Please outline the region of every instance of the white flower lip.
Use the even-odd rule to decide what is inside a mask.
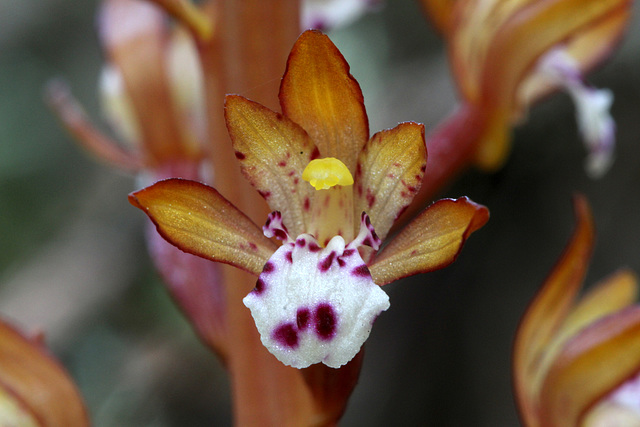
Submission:
[[[588,86],[583,82],[581,72],[575,60],[561,46],[551,50],[539,60],[538,68],[552,83],[565,89],[574,101],[576,108],[576,118],[579,130],[589,153],[585,163],[585,169],[591,178],[600,178],[608,171],[613,162],[615,146],[615,122],[610,113],[610,109],[613,102],[613,95],[609,89],[598,89]]]
[[[373,281],[366,265],[358,253],[357,245],[375,243],[376,239],[367,216],[363,215],[361,232],[351,244],[347,245],[341,236],[334,236],[323,249],[312,235],[302,233],[295,241],[291,240],[279,221],[277,213],[272,213],[264,232],[287,240],[273,255],[265,265],[254,290],[245,297],[243,302],[251,311],[264,346],[284,364],[298,368],[303,368],[320,362],[335,369],[349,362],[358,352],[370,333],[373,322],[379,314],[390,307],[388,295]],[[271,228],[276,223],[277,231]]]

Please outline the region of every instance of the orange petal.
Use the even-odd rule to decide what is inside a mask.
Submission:
[[[486,208],[464,197],[456,200],[446,199],[435,202],[420,214],[391,241],[378,255],[369,267],[373,280],[380,286],[401,278],[442,268],[452,263],[456,258],[469,235],[480,228],[488,221],[489,213]]]
[[[349,66],[340,52],[325,34],[312,30],[305,32],[299,37],[290,54],[287,64],[287,68],[281,84],[279,95],[283,113],[304,128],[318,148],[322,157],[334,157],[339,159],[354,173],[358,155],[369,137],[368,121],[365,110],[361,89],[349,72]]]
[[[354,205],[355,213],[367,212],[380,239],[384,239],[396,218],[404,211],[420,188],[426,167],[427,157],[424,135],[424,125],[415,123],[402,123],[395,128],[376,133],[366,145],[360,155],[356,171],[355,182],[356,187]]]
[[[471,46],[467,46],[467,53],[474,57],[481,57],[479,64],[469,70],[464,70],[465,65],[459,65],[458,81],[468,80],[477,82],[477,88],[469,87],[464,91],[490,111],[495,111],[495,120],[502,120],[505,114],[511,116],[517,112],[517,93],[520,84],[539,57],[553,47],[578,35],[591,26],[596,25],[609,15],[629,6],[629,0],[581,0],[529,1],[527,5],[519,10],[486,40],[485,46],[476,50]],[[485,147],[478,154],[477,163],[487,169],[494,169],[500,166],[508,151],[503,140],[492,133],[481,144],[495,145],[495,149]],[[496,124],[491,124],[488,129],[493,130],[500,127]],[[466,77],[460,73],[467,73]]]
[[[541,426],[571,426],[580,425],[581,419],[589,408],[599,400],[624,382],[637,374],[640,367],[640,307],[634,306],[616,314],[604,318],[584,330],[566,345],[551,368],[541,390],[540,410]]]
[[[141,209],[151,218],[161,235],[171,243],[186,252],[214,261],[226,263],[258,275],[276,247],[249,218],[237,209],[214,189],[198,182],[179,179],[168,179],[128,195],[131,204]]]
[[[594,243],[594,228],[589,206],[585,198],[580,196],[574,199],[574,207],[577,225],[572,237],[560,259],[523,316],[515,338],[513,362],[514,384],[518,404],[526,425],[535,425],[536,414],[535,403],[537,391],[536,386],[545,372],[541,372],[541,364],[547,347],[565,319],[582,284]]]
[[[15,405],[11,405],[13,414],[17,416],[22,415],[28,419],[37,420],[33,425],[42,426],[64,426],[74,427],[89,426],[89,420],[81,396],[66,372],[39,343],[27,338],[6,323],[0,320],[0,403],[2,415],[6,415],[7,406],[12,400]],[[1,419],[12,426],[11,420]]]
[[[87,149],[102,160],[126,170],[137,171],[143,166],[139,154],[126,150],[116,142],[95,128],[88,118],[83,108],[73,96],[65,83],[58,80],[53,80],[46,86],[46,100],[67,130],[71,134]]]
[[[579,303],[573,308],[567,317],[558,334],[562,336],[571,336],[584,327],[609,314],[614,313],[632,304],[636,301],[638,294],[638,281],[635,273],[629,270],[621,270],[608,277],[598,284],[580,299]]]
[[[576,62],[583,72],[588,71],[608,56],[611,51],[617,44],[625,28],[631,14],[631,2],[627,2],[628,7],[621,7],[594,23],[587,26],[584,30],[573,35],[562,43],[562,47]],[[548,77],[539,75],[535,69],[518,85],[516,114],[520,115],[526,111],[527,106],[544,96],[555,87],[550,86]]]
[[[99,18],[100,37],[113,63],[121,72],[127,92],[131,99],[141,131],[143,141],[151,163],[184,157],[182,140],[167,77],[166,60],[167,27],[164,14],[159,8],[141,1],[127,0],[105,0]]]
[[[302,172],[312,158],[317,155],[316,149],[304,130],[287,118],[241,96],[230,95],[226,98],[225,117],[235,152],[243,173],[265,199],[272,211],[281,211],[284,223],[294,237],[309,230],[310,218],[310,204],[314,190],[309,184],[301,179]]]
[[[538,375],[535,376],[530,389],[539,390],[549,368],[568,340],[582,329],[603,317],[616,312],[632,304],[637,296],[638,286],[636,276],[630,271],[626,270],[616,273],[599,284],[580,300],[578,304],[572,308],[562,325],[540,355],[536,360]]]

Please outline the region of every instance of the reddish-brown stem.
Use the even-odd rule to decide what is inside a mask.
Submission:
[[[225,126],[223,113],[224,95],[228,93],[238,93],[272,108],[276,107],[279,82],[285,67],[287,55],[299,33],[299,16],[296,2],[253,0],[224,0],[209,4],[215,30],[211,40],[202,42],[200,48],[205,75],[211,145],[215,188],[257,223],[261,224],[266,220],[268,211],[264,202],[242,176]],[[226,308],[227,364],[231,382],[236,425],[293,426],[311,424],[316,412],[312,397],[300,371],[283,365],[265,349],[261,342],[249,310],[242,303],[242,299],[255,285],[256,277],[222,264],[220,270],[226,291]]]

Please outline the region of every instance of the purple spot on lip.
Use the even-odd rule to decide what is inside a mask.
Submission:
[[[310,242],[309,245],[309,250],[312,252],[317,252],[321,250],[321,247],[314,242]]]
[[[344,257],[348,257],[354,254],[355,253],[355,249],[345,249],[342,256]]]
[[[304,247],[306,244],[306,243],[305,239],[301,238],[300,238],[296,240],[296,245],[300,247]]]
[[[333,250],[325,259],[319,262],[318,267],[321,272],[326,272],[331,266],[336,256],[336,254]]]
[[[337,260],[340,267],[344,267],[346,264],[346,260],[345,262],[340,256]]]
[[[272,338],[282,345],[293,349],[297,348],[299,344],[299,339],[297,331],[293,323],[286,323],[277,327],[272,334]]]
[[[289,263],[293,263],[292,256],[292,251],[289,251],[285,253],[285,257],[286,259]]]
[[[256,283],[256,285],[252,292],[258,295],[262,294],[264,291],[266,287],[266,285],[264,281],[260,278],[259,278]]]
[[[308,308],[299,308],[297,311],[296,320],[297,326],[299,330],[305,330],[309,325],[310,316],[310,312]]]
[[[358,265],[360,266],[354,268],[351,272],[352,275],[359,277],[370,277],[370,272],[368,268],[365,264]]]
[[[321,340],[327,341],[332,339],[336,332],[336,325],[337,321],[334,309],[329,303],[320,303],[316,309],[314,314],[315,328],[316,333]]]
[[[262,272],[263,273],[270,273],[274,271],[275,269],[275,267],[273,263],[271,262],[267,262],[264,266]]]

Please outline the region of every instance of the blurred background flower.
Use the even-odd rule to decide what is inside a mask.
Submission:
[[[183,426],[228,425],[231,413],[227,378],[221,366],[199,342],[169,298],[148,258],[143,238],[143,220],[125,198],[134,187],[133,180],[93,161],[77,148],[42,101],[42,88],[52,76],[65,76],[92,117],[99,117],[97,86],[103,61],[94,23],[99,1],[43,0],[39,2],[4,2],[0,3],[0,219],[3,247],[0,257],[0,312],[28,330],[39,328],[47,331],[47,341],[78,383],[96,426]],[[440,196],[467,196],[491,208],[492,220],[471,242],[452,267],[388,287],[395,308],[378,321],[369,341],[361,378],[341,425],[417,425],[428,419],[434,425],[468,426],[518,425],[510,384],[510,348],[518,319],[566,241],[573,221],[566,202],[576,190],[588,195],[598,227],[598,241],[586,283],[593,283],[610,272],[612,266],[626,265],[640,272],[640,228],[638,224],[640,173],[639,117],[640,113],[640,19],[635,17],[617,53],[588,79],[596,86],[610,88],[616,98],[612,110],[617,126],[617,159],[611,171],[597,183],[586,177],[581,162],[585,151],[576,130],[573,105],[566,94],[551,97],[531,110],[528,122],[515,130],[513,150],[504,168],[493,176],[471,172]],[[350,26],[329,33],[350,64],[362,88],[372,130],[393,127],[402,119],[425,123],[427,134],[454,108],[456,96],[442,40],[428,24],[415,0],[396,0],[377,13],[367,15]],[[251,88],[241,95],[252,98]]]

